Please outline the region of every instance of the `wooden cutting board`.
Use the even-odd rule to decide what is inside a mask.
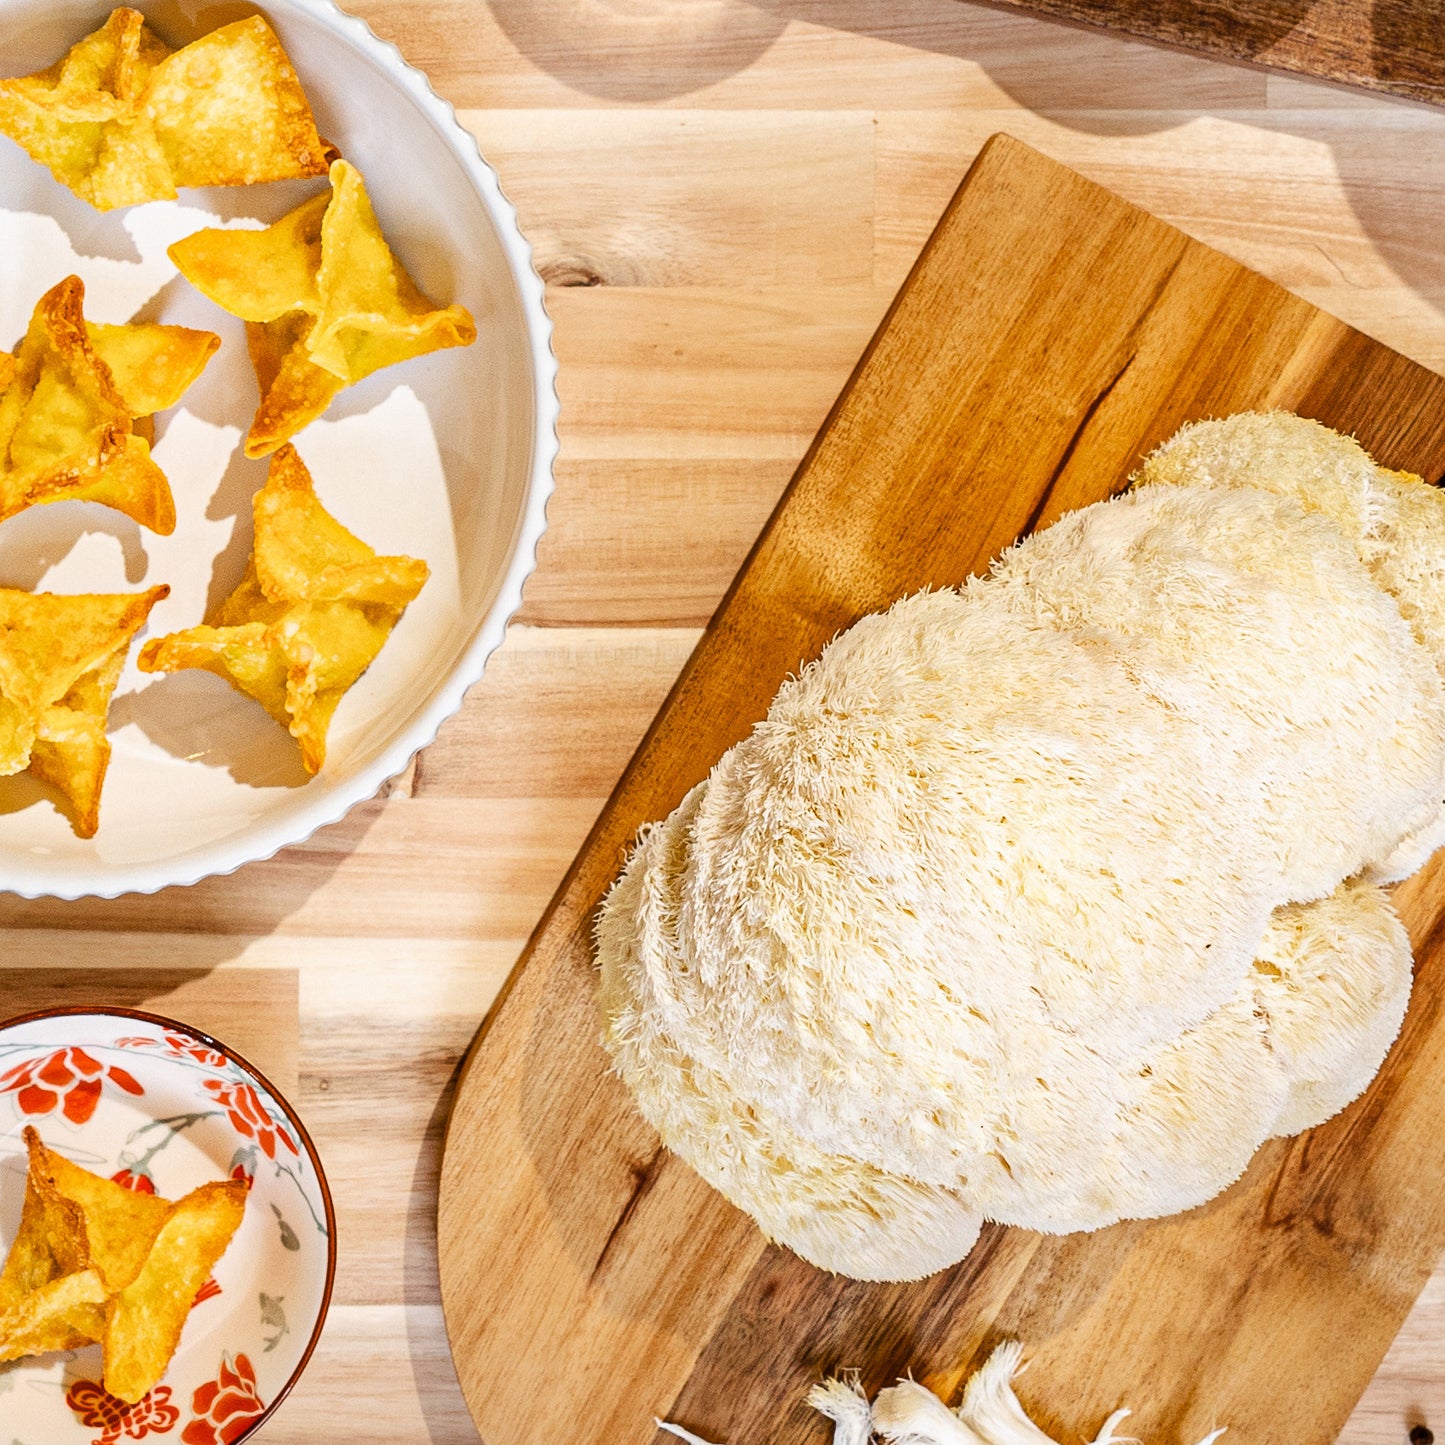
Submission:
[[[1190,418],[1283,406],[1356,434],[1381,462],[1438,479],[1445,468],[1445,381],[1011,138],[994,137],[970,170],[597,823],[473,1045],[461,1078],[446,1141],[439,1214],[440,1271],[449,1332],[462,1387],[486,1445],[661,1445],[655,1414],[732,1445],[790,1445],[830,1438],[802,1397],[823,1372],[856,1367],[870,1391],[909,1370],[948,1395],[980,1354],[1005,1336],[1023,1339],[1034,1362],[1018,1387],[1028,1409],[1063,1440],[1085,1437],[1121,1402],[1136,1410],[1129,1427],[1151,1445],[1189,1445],[1220,1423],[1236,1443],[1332,1441],[1445,1246],[1445,1029],[1441,1014],[1445,869],[1428,870],[1399,890],[1419,961],[1415,1000],[1401,1040],[1365,1098],[1311,1135],[1264,1146],[1244,1180],[1209,1206],[1172,1219],[1059,1239],[991,1226],[964,1263],[918,1285],[871,1286],[829,1277],[763,1241],[753,1225],[657,1143],[600,1050],[590,939],[594,912],[640,824],[664,815],[764,713],[777,685],[841,628],[921,586],[958,584],[1021,534],[1118,489],[1141,456]]]
[[[1208,0],[1002,0],[1003,4],[1060,19],[1103,28],[1231,60],[1253,63],[1436,104],[1445,104],[1445,22],[1437,0]]]

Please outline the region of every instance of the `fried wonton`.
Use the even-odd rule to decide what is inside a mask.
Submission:
[[[131,641],[154,605],[170,591],[164,584],[139,594],[60,596],[0,588],[0,776],[28,770],[59,791],[77,835],[89,838],[96,832],[102,786],[111,751],[105,732],[109,705]]]
[[[29,1155],[29,1171],[19,1230],[0,1276],[0,1361],[102,1342],[105,1389],[123,1401],[135,1404],[159,1382],[177,1346],[187,1316],[200,1289],[241,1223],[249,1185],[241,1179],[205,1183],[176,1201],[132,1191],[79,1166],[44,1145],[35,1129],[27,1127],[24,1135]]]
[[[76,1213],[84,1228],[84,1257],[98,1273],[108,1293],[117,1293],[136,1281],[171,1210],[171,1203],[155,1195],[129,1189],[123,1185],[93,1173],[45,1146],[32,1129],[31,1174],[41,1179],[41,1186]]]
[[[168,481],[150,454],[148,417],[175,404],[199,374],[220,343],[215,333],[150,323],[108,325],[87,323],[82,314],[84,286],[74,275],[57,284],[39,300],[26,334],[12,357],[0,352],[0,522],[33,505],[62,500],[95,501],[116,509],[159,534],[170,534],[175,526],[175,509]]]
[[[314,775],[324,765],[328,727],[339,701],[379,653],[393,627],[430,575],[425,562],[404,556],[380,557],[333,518],[316,499],[311,477],[294,448],[286,444],[273,456],[266,485],[254,500],[255,544],[244,578],[205,624],[147,642],[138,659],[142,671],[174,671],[196,667],[216,673],[256,700],[299,741],[306,769]]]
[[[83,1238],[74,1221],[67,1221],[65,1227],[57,1231],[47,1209],[47,1203],[32,1177],[28,1177],[18,1231],[0,1275],[0,1312],[7,1310],[26,1294],[61,1274],[72,1272],[86,1263],[81,1248]]]
[[[244,447],[248,457],[266,456],[324,411],[337,392],[379,369],[438,349],[471,344],[477,333],[472,317],[460,304],[435,309],[389,249],[372,208],[360,172],[339,159],[330,168],[331,187],[262,231],[204,229],[170,246],[169,255],[186,278],[214,302],[247,322],[248,343],[260,390],[260,402]]]
[[[0,1361],[8,1361],[30,1355],[77,1348],[94,1338],[74,1325],[77,1317],[103,1303],[105,1294],[99,1275],[91,1268],[55,1278],[38,1286],[0,1314]]]
[[[159,1382],[178,1344],[187,1317],[197,1295],[242,1221],[248,1186],[242,1179],[205,1183],[171,1205],[134,1281],[106,1298],[104,1336],[104,1385],[108,1392],[130,1404],[139,1401]]]
[[[178,186],[236,185],[322,174],[336,151],[320,138],[293,66],[266,21],[258,15],[227,25],[174,52],[149,30],[138,11],[122,7],[47,70],[0,82],[0,127],[74,193],[102,210],[176,196]]]

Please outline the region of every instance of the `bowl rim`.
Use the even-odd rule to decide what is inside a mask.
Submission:
[[[407,61],[396,45],[379,37],[363,19],[342,9],[334,0],[250,0],[249,8],[265,17],[292,14],[319,24],[344,44],[377,63],[419,110],[460,165],[495,226],[521,306],[531,362],[532,421],[530,465],[508,561],[498,583],[495,598],[432,697],[368,765],[278,819],[258,819],[231,835],[165,860],[110,866],[97,862],[51,865],[12,857],[21,874],[13,876],[0,859],[0,891],[28,899],[115,898],[129,893],[151,894],[172,886],[191,886],[205,878],[229,875],[248,863],[268,860],[283,848],[303,842],[373,796],[435,738],[442,723],[458,711],[468,690],[478,682],[521,604],[523,585],[535,568],[537,548],[547,526],[547,504],[555,488],[554,466],[559,452],[557,362],[543,284],[513,204],[503,190],[497,172],[482,155],[477,137],[460,123],[455,106],[437,93],[425,73]]]
[[[239,1445],[270,1419],[300,1378],[319,1343],[328,1314],[333,1292],[338,1257],[335,1210],[330,1187],[315,1144],[301,1119],[284,1094],[265,1075],[236,1050],[194,1026],[158,1013],[119,1006],[67,1005],[35,1010],[0,1019],[0,1035],[14,1027],[48,1019],[79,1016],[131,1019],[173,1029],[217,1051],[261,1085],[287,1117],[312,1164],[320,1190],[327,1229],[327,1268],[322,1296],[310,1338],[286,1382],[256,1419],[236,1438],[235,1445]]]

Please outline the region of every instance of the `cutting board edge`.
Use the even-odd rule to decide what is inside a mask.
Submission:
[[[623,796],[660,725],[696,667],[708,636],[712,633],[781,518],[800,478],[806,473],[822,439],[846,401],[900,303],[905,288],[901,288],[882,323],[873,336],[763,530],[729,588],[697,650],[692,654],[603,810],[509,979],[508,996],[564,909],[574,901],[570,896],[579,886],[588,856],[598,841],[613,810]],[[951,214],[969,182],[979,173],[979,163],[986,154],[1005,153],[1013,146],[1037,162],[1068,170],[1004,133],[989,140],[945,212],[945,219]],[[1431,385],[1445,384],[1434,373],[1380,343],[1358,333],[1332,318],[1345,334],[1362,339],[1374,355],[1387,355]],[[1175,227],[1170,227],[1141,208],[1108,191],[1111,203],[1147,219],[1155,227],[1165,227],[1192,246],[1206,246]],[[562,947],[588,927],[597,900],[593,898],[590,905],[567,921],[557,946]],[[489,1031],[501,1014],[501,1003],[492,1008],[467,1057],[467,1073],[481,1056]],[[459,1083],[456,1100],[448,1121],[446,1149],[450,1156],[453,1126],[457,1121],[464,1083]],[[443,1162],[443,1193],[438,1215],[445,1216],[448,1168],[446,1155]],[[908,277],[911,284],[935,239],[936,231]],[[451,1306],[445,1290],[444,1297],[449,1333],[451,1329]],[[1230,266],[1258,277],[1258,273],[1230,259]],[[1272,289],[1287,295],[1282,287],[1261,277]],[[445,1230],[445,1220],[439,1216],[439,1235]],[[1328,315],[1311,306],[1312,315]],[[1107,189],[1089,181],[1099,192]]]

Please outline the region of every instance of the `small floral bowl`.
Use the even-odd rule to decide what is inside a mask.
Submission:
[[[0,1435],[7,1445],[111,1445],[144,1439],[159,1445],[238,1445],[266,1420],[295,1383],[315,1347],[327,1312],[336,1260],[333,1205],[316,1152],[297,1116],[270,1084],[240,1057],[204,1034],[159,1016],[123,1010],[59,1010],[25,1015],[0,1024],[0,1258],[7,1252],[18,1228],[28,1167],[22,1129],[33,1124],[47,1145],[86,1168],[131,1188],[175,1200],[206,1180],[245,1176],[251,1183],[244,1220],[196,1301],[163,1381],[136,1405],[127,1405],[104,1391],[99,1345],[0,1364]]]

